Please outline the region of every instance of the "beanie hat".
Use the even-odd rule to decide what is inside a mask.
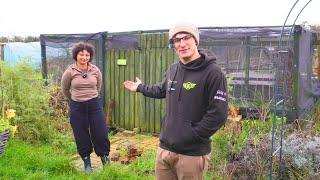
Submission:
[[[173,40],[172,39],[177,33],[184,32],[188,33],[194,36],[195,39],[197,43],[198,46],[199,44],[199,38],[200,40],[198,28],[192,24],[188,23],[180,23],[178,24],[177,24],[172,28],[169,30],[169,40]]]

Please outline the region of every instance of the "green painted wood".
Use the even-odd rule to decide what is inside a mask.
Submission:
[[[114,55],[115,57],[115,51],[112,49],[108,51],[106,51],[110,53],[110,54],[109,58],[110,57],[109,61],[106,62],[109,64],[110,64],[110,78],[109,76],[110,84],[110,100],[116,101],[115,100],[115,64],[115,60]],[[115,109],[116,107],[114,103],[114,105],[111,115],[112,113],[112,126],[115,122],[116,124],[115,113]]]
[[[150,49],[152,46],[152,35],[148,34],[146,36],[146,49]]]
[[[164,46],[164,34],[163,33],[159,33],[158,36],[158,41],[157,39],[158,43],[157,47],[162,49]]]
[[[147,47],[147,35],[146,34],[142,34],[140,37],[140,45],[141,49],[146,49]]]
[[[161,82],[164,73],[168,65],[167,59],[173,60],[173,58],[167,58],[167,47],[165,51],[161,48],[154,48],[147,50],[107,50],[107,56],[109,60],[105,69],[109,71],[106,83],[109,90],[108,97],[115,99],[115,108],[113,113],[114,125],[120,127],[131,130],[136,127],[140,128],[143,132],[160,133],[160,120],[164,115],[165,101],[156,99],[148,98],[139,93],[135,93],[125,90],[122,84],[126,79],[135,80],[135,77],[139,77],[145,84],[153,84]],[[118,59],[127,59],[127,66],[120,66],[116,63]],[[173,55],[173,50],[168,51]]]
[[[137,77],[141,79],[143,84],[144,82],[145,84],[145,73],[146,69],[145,62],[146,44],[146,36],[145,34],[141,34],[140,37],[140,47],[142,47],[139,56],[139,62],[138,64],[139,68],[138,68],[139,70],[137,74]],[[139,105],[137,108],[138,113],[139,115],[139,119],[138,119],[140,127],[139,125],[139,127],[142,132],[147,132],[146,129],[146,98],[140,93],[136,93],[135,96],[139,104]]]
[[[158,45],[158,34],[151,34],[151,48],[156,48]]]
[[[124,91],[124,102],[123,100],[124,108],[124,115],[125,129],[131,130],[132,129],[130,126],[131,117],[130,116],[130,107],[132,102],[130,100],[130,96],[131,92],[125,89],[122,84],[122,83],[130,78],[130,71],[134,70],[132,69],[134,68],[130,67],[130,61],[132,61],[132,56],[131,58],[130,50],[124,50],[125,56],[126,62],[127,60],[127,64],[124,68],[124,78],[121,84],[122,86],[121,86]]]
[[[151,53],[149,48],[146,52],[145,57],[145,69],[146,67],[145,76],[146,74],[145,78],[145,82],[146,84],[150,84],[152,83],[151,80],[150,73],[151,69],[150,64],[150,55]],[[146,129],[149,133],[150,131],[150,120],[151,118],[150,119],[151,104],[150,106],[151,102],[151,98],[146,98],[146,110],[145,114],[146,120]]]
[[[134,127],[135,129],[135,110],[134,105],[135,107],[134,95],[135,93],[127,91],[127,92],[129,96],[129,110],[128,108],[129,114],[129,128],[131,131]],[[133,80],[136,78],[134,77],[135,71],[135,52],[134,50],[130,50],[129,53],[129,69],[128,78],[127,76],[126,80],[132,79]]]
[[[140,104],[141,109],[140,114],[140,127],[142,132],[148,132],[147,129],[147,111],[147,98],[145,97],[140,93],[139,94],[139,98],[141,103]],[[147,52],[145,48],[144,50],[141,51],[140,58],[140,74],[139,78],[141,79],[143,83],[147,83],[146,76],[146,70],[148,69],[146,65],[146,56]]]
[[[156,47],[159,48],[163,48],[163,42],[162,44],[163,35],[160,33],[158,33],[157,36],[157,43]]]
[[[124,82],[125,78],[125,67],[127,66],[121,66],[117,65],[119,69],[119,80],[117,85],[119,88],[119,112],[120,125],[125,128],[126,128],[125,110],[124,95],[125,90],[124,89],[122,86],[122,82]],[[120,50],[120,59],[125,59],[125,50]]]
[[[104,73],[102,72],[104,75],[103,79],[104,83],[102,85],[104,86],[105,92],[104,97],[106,101],[105,104],[105,112],[107,112],[107,103],[111,96],[110,93],[110,85],[111,87],[110,76],[111,70],[110,63],[106,63],[110,60],[110,54],[107,50],[106,53],[104,61],[105,61],[104,66],[105,71]]]
[[[156,71],[155,78],[156,83],[158,83],[162,81],[162,65],[161,67],[162,59],[161,48],[156,48],[155,59],[155,69]],[[155,131],[153,132],[158,133],[160,132],[160,128],[161,110],[161,99],[155,99],[155,118],[154,116]]]
[[[154,35],[144,35],[140,36],[140,43],[142,47],[144,43],[147,49],[137,50],[107,50],[107,58],[110,59],[106,66],[106,70],[110,72],[109,77],[110,75],[109,82],[106,80],[106,86],[110,91],[107,96],[115,100],[114,121],[116,126],[131,130],[136,127],[140,128],[142,132],[159,133],[160,129],[161,120],[165,115],[165,99],[161,100],[145,97],[140,93],[135,93],[125,90],[122,84],[125,80],[131,80],[135,81],[135,77],[139,77],[145,84],[154,84],[162,81],[163,76],[169,65],[175,62],[176,56],[173,50],[167,48],[167,34],[158,34]],[[127,66],[120,66],[116,63],[118,59],[127,59]],[[153,46],[159,46],[156,48],[150,48]],[[166,46],[163,49],[162,46]]]
[[[149,75],[150,79],[149,84],[153,84],[152,85],[156,83],[156,71],[155,60],[156,54],[155,48],[152,48],[150,51],[149,63],[150,69]],[[149,118],[150,122],[149,130],[152,132],[156,131],[155,130],[155,98],[149,98],[150,108],[149,112],[150,114]]]
[[[140,128],[141,110],[141,98],[139,97],[143,96],[139,93],[133,93],[134,99],[134,127],[136,128]],[[131,80],[135,80],[135,76],[136,77],[142,78],[140,76],[140,63],[141,63],[140,59],[141,55],[141,51],[137,50],[134,50],[134,74],[131,78]]]
[[[165,37],[163,33],[159,34],[158,33],[159,40],[158,38],[159,45],[158,43],[158,48],[164,49],[163,48],[165,47],[164,43],[164,39]]]
[[[170,49],[164,48],[161,51],[162,55],[161,53],[161,66],[162,78],[164,78],[164,74],[165,74],[168,67],[168,50]],[[166,103],[165,99],[163,99],[161,100],[160,115],[160,126],[161,124],[161,120],[164,118],[165,114],[165,103]]]
[[[110,59],[110,52],[106,51],[105,61],[104,65],[105,65],[104,69],[105,69],[103,80],[104,80],[103,87],[104,85],[105,92],[104,97],[106,101],[105,102],[105,108],[103,112],[108,112],[108,102],[110,101],[111,97],[110,88],[111,90],[111,83],[110,79],[111,71],[111,63],[109,63]],[[106,119],[106,121],[109,127],[110,126],[112,125],[112,119],[109,123],[107,118]],[[106,118],[107,117],[107,115],[107,113],[106,113]]]
[[[168,33],[164,33],[163,36],[163,48],[167,48],[169,43],[169,37]]]
[[[159,46],[158,37],[158,33],[154,33],[156,34],[152,34],[152,44],[151,48],[157,48]]]
[[[117,66],[116,63],[117,59],[120,58],[120,50],[115,50],[114,53],[114,60],[113,60],[115,71],[114,80],[114,84],[115,90],[114,90],[115,108],[115,119],[116,125],[117,125],[121,127],[120,118],[120,108],[121,110],[120,103],[120,96],[119,85],[117,85],[121,82],[119,80],[120,76],[120,72],[118,64]]]
[[[165,33],[164,36],[164,48],[168,48],[169,50],[169,45],[168,47],[169,43],[169,37],[168,33]]]

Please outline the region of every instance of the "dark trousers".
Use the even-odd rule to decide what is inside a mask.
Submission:
[[[94,148],[96,154],[99,156],[109,155],[110,149],[110,142],[108,138],[108,130],[105,119],[105,115],[103,111],[102,104],[101,100],[98,98],[94,98],[84,102],[77,102],[70,99],[70,121],[73,131],[76,142],[78,152],[82,158],[88,156],[92,153],[92,149]]]

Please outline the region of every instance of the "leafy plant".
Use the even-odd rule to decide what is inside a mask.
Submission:
[[[17,126],[16,125],[12,125],[10,121],[11,119],[15,117],[15,110],[13,109],[7,109],[5,113],[5,117],[2,117],[0,120],[0,133],[6,131],[4,130],[10,129],[11,138],[12,137],[13,137],[17,129]]]
[[[227,77],[227,88],[228,98],[229,104],[233,105],[234,104],[236,103],[234,101],[235,99],[232,94],[233,92],[234,87],[232,83],[231,82],[233,79],[233,77]]]
[[[304,124],[309,130],[313,134],[318,134],[320,131],[320,100],[317,101],[317,102],[307,115],[307,117],[308,121],[303,121],[305,122]]]
[[[49,93],[50,86],[46,86],[42,79],[37,78],[39,73],[35,72],[32,66],[22,61],[13,67],[9,66],[0,61],[1,75],[1,91],[0,102],[1,109],[7,109],[11,108],[15,109],[19,117],[14,118],[12,122],[18,126],[19,133],[16,137],[31,142],[35,142],[40,140],[46,142],[50,142],[58,132],[54,129],[55,124],[64,124],[60,121],[67,121],[54,115],[54,109],[49,106]]]

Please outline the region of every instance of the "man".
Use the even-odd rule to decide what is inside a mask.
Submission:
[[[208,167],[211,150],[211,142],[210,138],[219,128],[223,126],[227,118],[228,109],[227,100],[227,90],[226,79],[222,71],[215,63],[216,58],[198,50],[199,40],[199,31],[194,25],[186,23],[178,24],[169,31],[169,35],[170,47],[174,48],[180,60],[178,63],[172,64],[166,72],[162,82],[155,85],[144,85],[138,77],[135,82],[131,81],[126,81],[122,84],[129,90],[135,92],[141,92],[145,96],[155,98],[166,98],[166,115],[161,123],[160,146],[157,151],[156,170],[156,176],[158,180],[181,179],[203,179]]]

